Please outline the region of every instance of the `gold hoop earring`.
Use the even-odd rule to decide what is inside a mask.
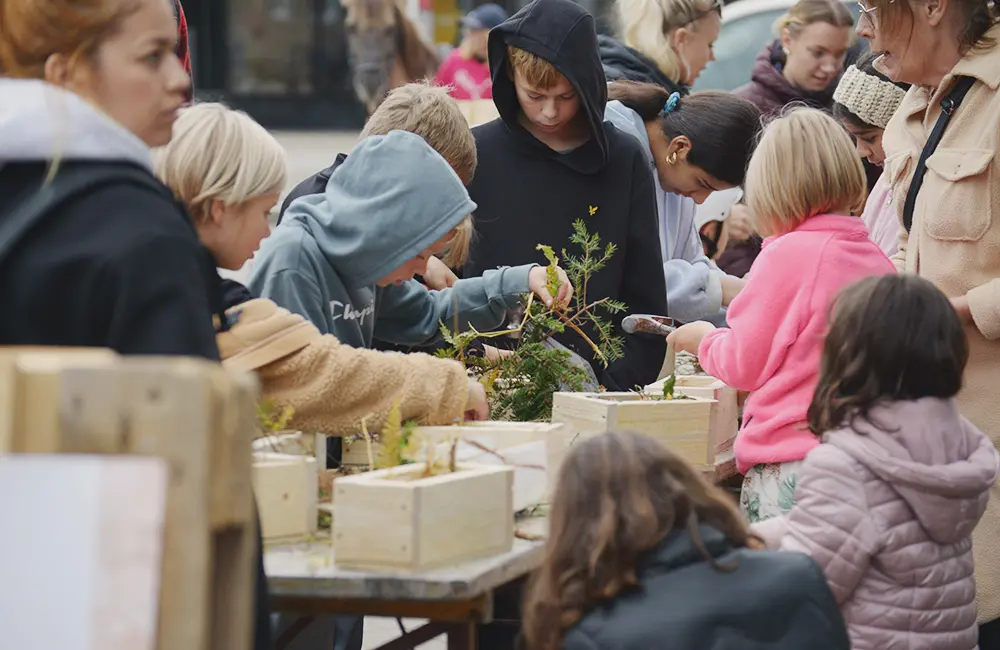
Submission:
[[[672,154],[665,159],[667,163],[672,165],[676,163],[677,161],[677,153],[676,151],[672,153],[670,153]]]

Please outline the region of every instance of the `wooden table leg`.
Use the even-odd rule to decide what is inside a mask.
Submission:
[[[477,646],[477,625],[474,623],[458,623],[449,627],[447,638],[447,646],[448,650],[476,650]]]

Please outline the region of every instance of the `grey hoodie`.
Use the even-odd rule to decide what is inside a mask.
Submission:
[[[725,274],[713,266],[706,256],[694,221],[697,207],[693,200],[664,190],[660,185],[650,147],[649,137],[644,124],[638,114],[618,101],[608,102],[604,119],[639,141],[656,181],[655,190],[663,268],[667,290],[668,316],[687,322],[701,318],[723,325],[725,312],[722,306],[722,294],[721,277]]]
[[[436,340],[442,321],[452,328],[456,320],[460,329],[492,330],[503,324],[509,311],[520,306],[523,295],[529,292],[528,277],[532,265],[488,271],[482,277],[458,281],[451,290],[431,291],[417,281],[379,288],[375,283],[446,235],[477,208],[454,171],[422,138],[409,132],[393,131],[385,136],[372,136],[361,141],[331,177],[323,194],[304,196],[292,202],[283,220],[258,251],[249,284],[251,291],[311,320],[322,332],[335,335],[343,343],[357,347],[371,347],[373,338],[402,345],[419,345]]]

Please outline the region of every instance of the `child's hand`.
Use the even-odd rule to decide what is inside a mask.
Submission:
[[[553,299],[546,287],[547,283],[546,267],[542,266],[535,266],[529,273],[529,289],[548,307],[552,307]],[[566,306],[573,295],[573,288],[565,271],[560,266],[556,268],[561,285],[556,299],[557,305]]]
[[[675,351],[684,351],[696,355],[702,339],[710,332],[714,330],[715,326],[710,323],[703,321],[697,321],[683,325],[670,334],[667,338],[668,344],[672,345]]]
[[[452,286],[458,281],[457,275],[440,260],[436,257],[432,256],[428,258],[425,272],[421,274],[425,284],[429,289],[438,290],[443,290]]]
[[[464,419],[470,421],[481,421],[488,420],[489,416],[489,406],[484,386],[476,380],[469,378],[468,394],[465,409]]]

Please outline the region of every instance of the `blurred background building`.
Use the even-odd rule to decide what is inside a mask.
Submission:
[[[199,99],[220,100],[246,111],[269,129],[360,129],[365,115],[351,88],[349,65],[343,22],[344,11],[339,0],[182,0],[189,25],[195,84]],[[445,51],[458,42],[459,20],[464,13],[487,0],[399,0],[406,3],[407,14],[419,19],[427,37]],[[606,20],[611,0],[582,0],[582,4],[597,17],[602,30],[610,28]],[[496,0],[512,14],[530,0]]]

